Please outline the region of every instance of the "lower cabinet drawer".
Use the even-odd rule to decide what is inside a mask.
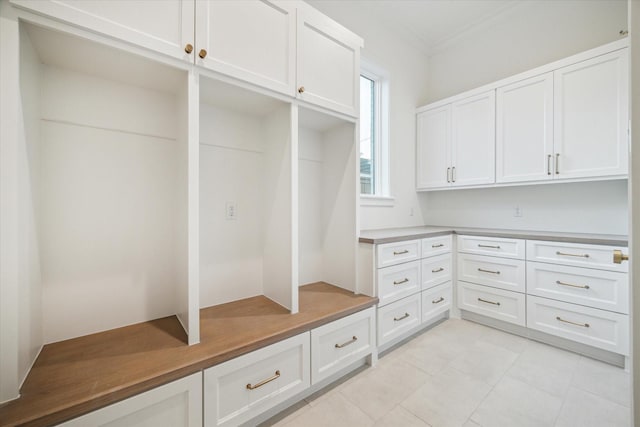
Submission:
[[[452,285],[450,281],[434,287],[422,292],[422,312],[421,321],[424,323],[445,312],[451,308],[452,296]]]
[[[459,253],[457,259],[458,263],[458,280],[495,287],[506,290],[524,293],[526,289],[525,283],[526,273],[525,261],[512,259],[506,259],[488,256],[467,254]]]
[[[375,343],[375,306],[315,329],[311,330],[311,383],[316,384],[361,358],[372,353]]]
[[[629,317],[625,315],[578,305],[532,296],[527,296],[527,320],[529,328],[620,354],[629,355]]]
[[[306,332],[215,366],[204,371],[204,426],[239,425],[306,389],[310,386],[310,333]]]
[[[421,262],[421,274],[422,280],[421,289],[425,290],[446,282],[452,280],[452,258],[450,253],[423,259]]]
[[[419,293],[378,309],[378,346],[384,345],[392,340],[409,332],[420,325],[421,321],[421,294]]]
[[[625,314],[629,314],[629,285],[628,274],[617,272],[534,262],[527,262],[527,293],[542,297],[578,304]]]
[[[526,322],[525,307],[526,309],[525,295],[520,293],[478,285],[463,282],[459,281],[457,285],[458,295],[458,308],[511,323],[521,326],[525,326]]]
[[[420,291],[421,287],[421,276],[420,271],[421,265],[420,260],[406,263],[380,269],[377,270],[377,278],[379,302],[380,307]]]

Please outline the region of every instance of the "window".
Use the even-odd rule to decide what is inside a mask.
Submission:
[[[393,200],[389,197],[388,158],[388,78],[386,72],[364,61],[360,77],[360,190],[364,204],[369,204],[372,199],[383,199],[387,201]]]

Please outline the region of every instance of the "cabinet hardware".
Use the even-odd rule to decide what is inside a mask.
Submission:
[[[434,244],[433,243],[432,248],[439,248],[444,246],[444,244]]]
[[[247,389],[252,390],[256,389],[262,386],[279,378],[281,375],[279,370],[276,370],[274,375],[273,376],[263,380],[253,385],[249,383],[246,386]]]
[[[623,254],[622,250],[614,250],[613,253],[613,263],[619,264],[623,261],[628,261],[629,259],[629,255]]]
[[[552,156],[550,153],[547,157],[547,175],[551,175],[551,162]]]
[[[203,59],[207,56],[207,51],[205,49],[201,49],[199,52],[199,56],[202,60]]]
[[[485,248],[498,249],[502,248],[498,245],[488,245],[478,244],[478,247]]]
[[[451,182],[450,175],[451,168],[449,166],[447,169],[447,182],[449,183]]]
[[[558,175],[559,173],[559,159],[560,153],[556,153],[555,166],[555,174]]]
[[[557,284],[559,285],[572,287],[584,289],[589,289],[591,288],[587,285],[577,285],[564,282],[557,280],[556,283]]]
[[[193,45],[189,44],[188,43],[185,47],[185,51],[187,54],[191,54],[193,50]]]
[[[456,181],[456,174],[455,176],[456,167],[454,167],[456,166],[452,167],[451,174],[451,179],[454,184]]]
[[[342,344],[335,344],[335,348],[342,348],[354,343],[359,339],[355,336],[353,336],[352,339]]]
[[[480,272],[488,273],[493,274],[499,275],[501,274],[500,271],[496,271],[488,270],[480,268],[476,269]]]
[[[587,323],[578,323],[563,319],[561,317],[557,316],[556,319],[559,321],[570,324],[582,327],[588,328],[591,326]]]
[[[298,93],[302,94],[303,92],[304,94],[305,90],[304,86],[302,86],[298,88]]]
[[[399,281],[394,281],[393,284],[396,285],[402,284],[407,282],[410,280],[407,278],[405,278]]]
[[[405,254],[409,252],[408,250],[404,250],[400,251],[395,251],[394,250],[393,255],[400,255]]]
[[[436,300],[432,300],[432,304],[437,304],[445,300],[443,299],[445,298],[441,297],[440,298]]]
[[[434,269],[433,268],[432,273],[437,273],[445,270],[443,269],[445,268],[439,267],[441,268]]]
[[[495,302],[487,300],[485,300],[481,298],[477,298],[478,301],[486,303],[495,305],[500,306],[500,302]]]
[[[557,250],[556,255],[564,256],[579,257],[584,258],[588,258],[590,257],[589,254],[575,254],[565,253],[558,251]]]
[[[402,316],[398,318],[394,317],[394,321],[400,321],[404,319],[409,317],[410,315],[409,313],[405,312],[406,313]]]

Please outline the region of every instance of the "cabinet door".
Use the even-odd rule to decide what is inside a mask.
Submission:
[[[495,182],[495,91],[488,92],[455,102],[452,107],[452,186],[458,186],[489,184]]]
[[[196,57],[198,65],[274,90],[290,95],[294,95],[295,83],[295,8],[294,2],[249,0],[245,1],[229,0],[217,0],[213,1],[197,1],[196,6]],[[204,59],[199,55],[203,48],[207,53]]]
[[[628,171],[628,149],[627,145],[628,111],[628,53],[626,49],[604,55],[563,68],[554,72],[555,93],[554,98],[554,145],[557,159],[556,170],[557,178],[569,178],[617,175],[626,175]]]
[[[193,61],[193,53],[189,54],[185,51],[186,44],[194,44],[194,0],[170,0],[156,1],[134,0],[11,0],[13,5],[32,11],[134,44],[178,58]]]
[[[441,188],[450,186],[451,164],[450,154],[451,128],[451,104],[442,107],[422,112],[417,115],[417,189]]]
[[[303,100],[327,108],[353,116],[358,116],[359,97],[360,49],[362,45],[361,39],[329,18],[304,3],[300,2],[298,10],[297,29],[297,75],[298,97]]]
[[[496,182],[520,182],[553,179],[553,73],[548,73],[497,89],[496,100],[497,115],[496,120]]]

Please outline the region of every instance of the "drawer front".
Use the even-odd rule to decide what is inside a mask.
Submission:
[[[451,254],[445,254],[439,256],[423,259],[421,265],[421,272],[422,280],[421,289],[424,290],[428,289],[445,282],[452,280],[452,259]]]
[[[205,370],[204,375],[204,408],[205,426],[239,425],[306,389],[310,386],[310,334],[306,332]]]
[[[627,315],[551,300],[534,296],[529,296],[527,302],[527,315],[528,327],[540,331],[624,355],[629,355],[629,319]]]
[[[463,254],[461,252],[458,256],[458,280],[495,287],[502,289],[524,293],[526,289],[525,283],[526,275],[525,261],[477,255]]]
[[[628,275],[624,273],[534,262],[527,262],[527,293],[538,296],[617,312],[624,314],[629,314],[629,286]]]
[[[448,235],[442,236],[422,239],[422,251],[421,255],[423,258],[430,257],[447,253],[450,253],[452,249],[452,235]]]
[[[525,240],[515,239],[468,236],[460,235],[458,238],[458,252],[483,255],[488,255],[509,258],[520,259],[525,260]]]
[[[377,278],[379,302],[379,306],[383,306],[399,299],[419,292],[421,288],[420,260],[382,269],[378,269],[377,274]]]
[[[629,253],[627,247],[620,247],[551,242],[529,240],[527,242],[527,260],[599,269],[623,272],[628,272],[628,262],[623,262],[620,264],[613,263],[613,251],[617,249],[621,250],[625,253]]]
[[[375,306],[365,310],[322,326],[311,331],[311,383],[315,384],[346,367],[353,362],[372,353],[375,343]]]
[[[378,346],[384,345],[388,342],[409,332],[419,326],[421,322],[421,294],[416,294],[386,306],[378,309]]]
[[[420,240],[412,240],[408,241],[399,242],[377,245],[377,268],[381,268],[420,259]]]
[[[445,312],[451,308],[452,296],[452,285],[450,281],[422,292],[422,314],[421,321],[424,323]]]
[[[457,286],[458,294],[458,308],[511,323],[521,326],[525,326],[526,322],[525,307],[526,307],[524,294],[462,282],[458,282]]]

